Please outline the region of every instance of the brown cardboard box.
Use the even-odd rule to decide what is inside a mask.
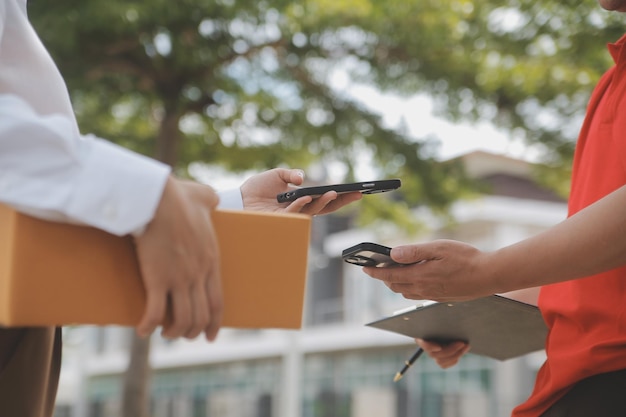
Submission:
[[[11,326],[86,324],[106,325],[111,324],[135,326],[138,322],[145,306],[145,295],[131,237],[118,237],[93,228],[44,221],[19,213],[4,205],[0,205],[0,325]],[[223,326],[243,328],[299,328],[301,324],[311,219],[305,215],[216,210],[213,219],[220,246],[221,266],[225,308]]]

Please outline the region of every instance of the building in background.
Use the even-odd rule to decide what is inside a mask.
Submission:
[[[151,359],[154,371],[152,382],[152,416],[158,417],[504,417],[530,393],[536,372],[543,360],[542,351],[504,362],[467,354],[456,367],[443,371],[425,356],[400,381],[394,384],[392,378],[415,348],[413,339],[364,326],[369,322],[415,303],[391,292],[387,287],[363,274],[361,268],[341,262],[341,250],[362,241],[371,241],[389,245],[445,238],[465,241],[483,250],[496,249],[540,232],[566,217],[566,202],[532,181],[532,166],[526,162],[483,152],[475,152],[461,157],[469,174],[485,183],[487,192],[478,198],[456,202],[452,208],[453,226],[441,224],[420,209],[415,212],[430,227],[417,237],[397,239],[390,230],[382,235],[372,230],[351,228],[351,219],[340,215],[324,216],[314,218],[303,330],[245,330],[223,329],[216,343],[209,344],[200,338],[194,341],[168,341],[154,335]],[[122,379],[128,360],[129,329],[114,327],[81,327],[67,330],[61,383],[56,417],[118,417]]]

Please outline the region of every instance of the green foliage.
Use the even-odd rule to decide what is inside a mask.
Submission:
[[[603,45],[619,38],[623,31],[622,17],[601,11],[593,0],[201,0],[29,0],[29,16],[67,81],[82,129],[142,153],[156,157],[184,172],[192,162],[215,163],[234,171],[286,166],[306,168],[315,163],[341,162],[347,167],[346,180],[353,180],[355,167],[364,154],[372,155],[380,177],[403,179],[401,191],[363,200],[347,210],[359,210],[360,221],[373,225],[388,222],[402,225],[409,234],[419,226],[411,222],[411,207],[424,203],[442,214],[449,203],[475,189],[456,162],[441,163],[434,158],[433,138],[412,138],[383,124],[380,117],[344,95],[332,84],[338,72],[347,72],[351,79],[387,92],[408,96],[424,92],[434,97],[440,114],[453,120],[489,120],[517,137],[545,145],[545,163],[568,167],[576,134],[593,84],[612,62]],[[564,172],[546,168],[540,171],[541,181],[565,192]],[[147,363],[147,347],[142,360]]]
[[[571,129],[572,120],[578,123],[583,112],[590,90],[599,77],[611,64],[611,59],[603,45],[616,40],[623,34],[623,18],[602,11],[594,1],[577,2],[520,0],[497,2],[490,0],[387,1],[361,0],[370,7],[333,8],[327,16],[316,12],[321,2],[310,0],[301,25],[304,32],[311,32],[328,18],[354,28],[352,36],[361,38],[351,52],[358,56],[366,69],[358,71],[361,79],[393,92],[411,94],[417,91],[428,92],[438,99],[440,113],[455,119],[491,119],[498,125],[524,136],[528,141],[546,143],[549,149],[566,158],[570,156],[577,128]],[[334,33],[341,38],[341,29]]]
[[[469,186],[459,167],[439,163],[433,156],[431,138],[410,138],[383,125],[379,117],[334,89],[331,82],[338,71],[347,71],[353,80],[376,86],[381,90],[409,96],[423,91],[435,97],[439,113],[454,120],[490,120],[517,137],[546,145],[545,161],[558,164],[570,158],[574,140],[591,88],[611,60],[603,45],[621,36],[623,21],[599,8],[595,1],[473,0],[213,0],[106,0],[57,0],[53,2],[29,2],[31,18],[67,80],[83,129],[184,169],[192,162],[216,163],[235,171],[283,166],[306,167],[321,160],[346,163],[349,180],[363,151],[373,154],[380,176],[403,178],[402,197],[411,204],[426,204],[442,209]],[[559,174],[545,174],[546,181],[561,185]]]

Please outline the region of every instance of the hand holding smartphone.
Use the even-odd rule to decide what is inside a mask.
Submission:
[[[390,191],[397,189],[402,185],[400,179],[390,179],[388,180],[382,180],[351,183],[327,185],[322,186],[304,187],[282,193],[277,195],[277,201],[281,203],[294,201],[299,198],[305,196],[310,196],[316,198],[329,191],[335,191],[340,194],[342,193],[359,192],[363,194],[369,194],[380,193]]]

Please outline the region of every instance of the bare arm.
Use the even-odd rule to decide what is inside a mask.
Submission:
[[[505,293],[499,295],[518,301],[536,306],[538,304],[538,300],[540,289],[540,287],[534,287],[512,291]]]
[[[491,255],[494,275],[498,271],[509,270],[509,283],[503,284],[512,289],[554,283],[583,277],[606,271],[626,264],[626,186],[624,186],[543,233],[500,250]]]
[[[461,242],[444,240],[397,247],[392,250],[391,255],[397,262],[409,264],[424,260],[428,262],[396,268],[363,268],[366,273],[385,282],[392,290],[412,299],[430,299],[439,301],[471,299],[496,293],[501,293],[584,277],[626,264],[626,185],[559,224],[540,234],[499,250],[487,253]]]

